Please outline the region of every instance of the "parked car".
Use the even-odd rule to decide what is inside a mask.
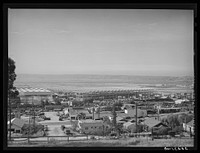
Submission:
[[[51,120],[51,118],[49,117],[45,117],[44,120]]]
[[[65,127],[64,125],[61,125],[61,129],[62,131],[66,128]]]
[[[66,129],[65,128],[64,133],[69,136],[73,136],[75,134],[73,133],[68,129]]]

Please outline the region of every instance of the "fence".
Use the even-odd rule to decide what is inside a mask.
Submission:
[[[49,143],[57,141],[68,141],[66,142],[73,141],[78,141],[89,140],[89,136],[87,135],[78,135],[74,136],[52,136],[36,137],[32,137],[34,136],[28,137],[27,136],[21,137],[11,137],[11,140],[8,140],[12,143],[19,142],[28,142],[26,143],[35,142],[44,142]]]

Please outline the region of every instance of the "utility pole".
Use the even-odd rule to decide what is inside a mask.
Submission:
[[[99,109],[98,113],[98,117],[100,120],[100,104],[98,108]]]
[[[158,116],[158,121],[159,119],[160,107],[160,105],[157,106]]]
[[[135,114],[136,118],[136,135],[137,133],[137,100],[135,104],[136,108],[136,116]]]
[[[35,133],[35,110],[33,100],[33,96],[32,99],[32,104],[33,116],[33,129]]]
[[[94,104],[93,102],[93,107],[92,111],[93,115],[93,121],[94,119]]]
[[[29,122],[28,135],[28,143],[31,141],[29,141],[30,129],[30,113],[29,115]]]

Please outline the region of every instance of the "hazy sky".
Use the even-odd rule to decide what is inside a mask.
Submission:
[[[13,58],[16,63],[16,73],[41,74],[115,74],[140,75],[193,75],[193,10],[145,10],[123,9],[10,9],[8,12],[8,53],[9,57]]]

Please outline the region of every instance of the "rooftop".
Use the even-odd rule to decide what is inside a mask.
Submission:
[[[40,88],[19,88],[17,89],[19,93],[19,95],[47,95],[51,94],[51,91],[46,89]]]
[[[24,127],[23,126],[25,122],[22,120],[17,118],[13,118],[11,121],[11,124],[14,124],[20,127]],[[8,121],[7,123],[9,126],[10,122],[10,121]]]
[[[153,118],[146,118],[144,122],[144,124],[145,124],[151,128],[152,127],[153,127],[158,124],[162,122],[157,120],[156,120]]]
[[[187,125],[194,126],[194,119],[192,120],[191,121],[187,123]]]
[[[139,91],[146,91],[144,90],[149,91],[154,89],[152,88],[138,88],[122,87],[106,87],[108,88],[102,87],[104,88],[88,88],[90,89],[85,88],[81,88],[74,90],[74,92],[79,93],[92,93],[107,92],[105,93],[114,92],[124,92]]]
[[[92,124],[97,123],[103,123],[103,121],[101,120],[95,120],[90,119],[86,120],[79,120],[80,123],[94,123]]]

